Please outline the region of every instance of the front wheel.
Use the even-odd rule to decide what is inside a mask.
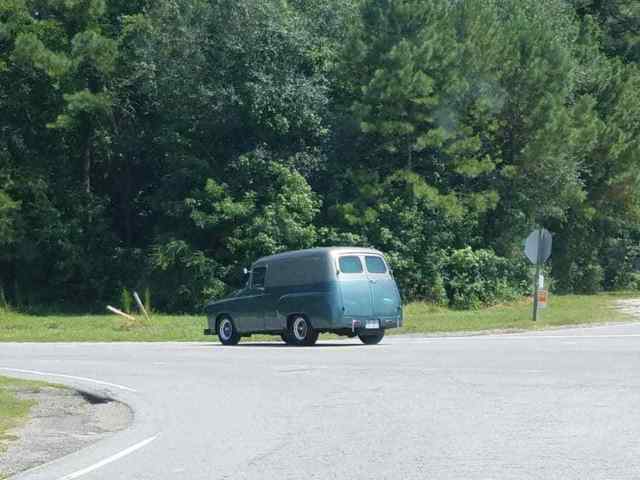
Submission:
[[[318,338],[319,334],[312,326],[308,319],[301,315],[297,315],[289,323],[286,336],[288,344],[299,346],[311,346],[315,344]]]
[[[224,345],[237,345],[240,339],[240,335],[237,330],[231,318],[227,317],[223,317],[218,323],[218,327],[217,331],[220,342]]]
[[[358,335],[363,344],[368,345],[374,345],[380,343],[382,339],[383,339],[385,334],[384,330],[381,330],[383,331],[377,333],[371,334],[360,334]]]

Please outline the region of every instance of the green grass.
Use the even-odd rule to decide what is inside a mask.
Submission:
[[[538,329],[553,326],[598,323],[629,320],[633,319],[613,309],[615,299],[634,298],[634,294],[603,294],[591,296],[551,296],[548,308],[541,311],[540,321],[536,323],[531,322],[531,304],[525,300],[512,304],[493,307],[476,311],[457,311],[419,303],[410,304],[405,307],[405,326],[399,330],[393,330],[389,333],[424,333],[524,329]],[[0,341],[196,341],[209,341],[213,339],[202,334],[206,322],[204,315],[188,316],[153,315],[152,322],[130,322],[114,315],[57,315],[37,316],[11,312],[0,313]]]
[[[550,296],[548,308],[540,310],[538,322],[532,322],[532,305],[530,300],[524,300],[511,304],[492,307],[476,311],[456,311],[427,304],[419,303],[410,304],[405,309],[405,323],[402,333],[472,332],[490,330],[534,330],[552,327],[624,321],[630,321],[634,318],[615,309],[615,301],[623,299],[639,297],[640,293],[613,293],[615,294]]]
[[[185,315],[176,316],[164,315],[154,315],[150,324],[143,321],[132,322],[115,315],[51,315],[37,316],[13,312],[0,313],[0,341],[49,341],[53,342],[62,341],[192,341],[212,339],[203,335],[206,319],[204,315],[195,316]]]

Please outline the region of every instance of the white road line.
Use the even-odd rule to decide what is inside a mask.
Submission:
[[[60,478],[59,480],[72,480],[80,477],[96,470],[106,465],[125,457],[142,448],[155,440],[159,435],[154,436],[146,439],[124,450],[97,463],[93,465]]]
[[[12,368],[4,367],[0,367],[0,371],[6,371],[10,372],[23,373],[41,376],[55,377],[89,382],[100,385],[107,386],[127,391],[136,393],[138,390],[125,386],[121,385],[103,381],[90,378],[61,374],[31,370]]]
[[[615,334],[593,335],[530,335],[508,334],[502,335],[480,335],[458,336],[430,337],[408,341],[405,343],[428,343],[438,341],[465,340],[520,340],[543,339],[570,339],[574,340],[587,339],[605,339],[628,338],[639,338],[640,334]],[[405,342],[399,342],[395,344],[401,344]],[[389,344],[394,344],[392,340]]]
[[[599,335],[595,334],[583,335],[578,334],[576,335],[515,335],[510,336],[505,334],[504,338],[524,339],[535,339],[539,338],[548,339],[570,339],[574,340],[585,339],[592,339],[605,338],[609,339],[616,338],[635,338],[640,337],[640,334],[607,334]],[[488,337],[491,338],[502,338],[504,337]]]

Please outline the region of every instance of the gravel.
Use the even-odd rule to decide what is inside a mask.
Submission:
[[[124,404],[66,388],[44,387],[37,390],[29,389],[18,390],[17,394],[21,399],[36,400],[30,412],[30,420],[23,426],[11,432],[18,439],[9,443],[7,450],[0,455],[0,478],[13,475],[56,459],[81,449],[127,427],[132,419],[132,411]]]

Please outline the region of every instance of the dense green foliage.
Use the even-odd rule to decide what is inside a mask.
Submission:
[[[405,297],[465,308],[495,302],[527,291],[528,271],[522,255],[522,239],[538,224],[555,233],[552,273],[556,290],[582,292],[636,286],[640,255],[640,6],[638,0],[324,0],[0,0],[0,287],[10,304],[100,306],[106,301],[118,302],[124,289],[149,290],[158,310],[192,311],[209,297],[222,295],[240,282],[240,269],[262,254],[321,245],[367,245],[387,252]]]

